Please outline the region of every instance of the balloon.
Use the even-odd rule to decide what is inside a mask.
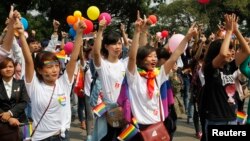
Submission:
[[[201,4],[207,4],[211,1],[209,0],[199,0],[197,1]]]
[[[76,32],[72,27],[71,29],[70,27],[69,32],[70,37],[75,37],[76,33]]]
[[[77,30],[78,24],[78,22],[77,22],[73,25],[73,29],[76,30]]]
[[[64,50],[67,55],[70,55],[72,52],[74,46],[73,42],[67,42],[64,47]]]
[[[163,30],[161,33],[161,35],[164,39],[165,38],[168,36],[168,31],[167,30]]]
[[[21,22],[24,28],[24,30],[27,30],[28,26],[28,21],[23,17],[21,17]]]
[[[174,34],[169,40],[169,47],[171,52],[174,52],[179,45],[182,40],[183,40],[185,36],[181,34]],[[187,43],[186,46],[187,48]]]
[[[81,11],[77,10],[73,12],[75,13],[73,15],[76,17],[81,17],[82,15]]]
[[[151,24],[156,24],[157,20],[157,17],[155,15],[151,15],[147,18],[153,23]]]
[[[85,23],[87,27],[83,32],[84,34],[88,34],[88,33],[92,32],[93,28],[93,24],[92,21],[85,19],[87,20],[84,20]]]
[[[24,33],[26,40],[29,36],[27,32],[25,30],[24,32]]]
[[[106,22],[107,20],[107,24],[108,26],[111,22],[111,17],[109,13],[103,12],[105,13],[101,13],[98,19],[100,23],[100,21],[105,17]]]
[[[76,24],[77,18],[73,17],[75,16],[70,15],[66,17],[68,18],[66,20],[68,24],[73,25],[75,22]]]
[[[157,32],[156,35],[157,37],[162,38],[162,33],[161,32]]]
[[[250,65],[249,67],[250,60],[250,56],[249,56],[243,61],[244,62],[240,64],[240,70],[242,74],[243,74],[248,78],[250,78]]]
[[[87,10],[87,14],[89,18],[89,19],[94,20],[98,19],[98,18],[100,14],[100,13],[99,9],[95,6],[90,6]]]

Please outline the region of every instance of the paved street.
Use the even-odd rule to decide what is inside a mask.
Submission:
[[[176,130],[175,135],[173,141],[198,141],[198,139],[196,139],[195,134],[194,128],[192,122],[191,124],[187,124],[186,122],[186,118],[182,118],[184,119],[178,119],[177,126],[177,132]],[[71,129],[70,131],[71,141],[81,141],[85,140],[86,134],[85,130],[83,130],[80,128],[80,124],[78,120],[77,119],[73,122],[72,123]]]
[[[176,131],[174,136],[173,141],[198,141],[198,140],[195,136],[195,132],[194,128],[193,123],[187,124],[186,119],[186,117],[182,118],[184,119],[178,119],[177,126],[177,131]],[[84,129],[83,131],[80,127],[80,124],[78,120],[76,119],[72,124],[70,131],[71,141],[85,141],[86,133]],[[247,99],[245,103],[245,110],[247,107],[247,103],[249,100]]]

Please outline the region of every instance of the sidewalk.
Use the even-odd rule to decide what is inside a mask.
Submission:
[[[185,116],[183,119],[178,119],[177,124],[177,129],[174,135],[173,141],[199,141],[196,137],[193,123],[187,124],[187,120]],[[86,131],[81,129],[79,121],[76,119],[73,123],[72,121],[70,132],[70,140],[73,141],[85,141],[86,137]],[[244,106],[246,110],[244,111],[247,111],[247,107],[249,99],[246,99],[245,104]]]
[[[177,129],[174,136],[173,141],[197,141],[199,140],[195,137],[195,133],[193,123],[187,124],[186,122],[186,118],[182,118],[184,119],[178,119],[177,124]],[[70,132],[70,140],[73,141],[85,141],[86,137],[86,131],[81,129],[80,126],[80,122],[76,119],[73,123],[72,121]]]

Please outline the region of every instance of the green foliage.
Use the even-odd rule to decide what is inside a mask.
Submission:
[[[161,4],[151,8],[148,7],[153,0],[23,0],[24,1],[16,0],[2,0],[0,6],[1,15],[0,16],[0,27],[1,31],[5,27],[4,23],[9,11],[10,4],[15,3],[15,9],[21,12],[24,17],[28,19],[29,25],[28,32],[32,29],[36,30],[38,39],[49,38],[53,29],[52,22],[54,18],[61,23],[61,29],[65,31],[69,31],[69,27],[66,21],[66,17],[73,14],[75,10],[81,10],[83,17],[87,18],[87,8],[91,6],[97,6],[101,12],[109,12],[112,16],[112,23],[107,29],[117,29],[122,21],[127,27],[127,31],[130,36],[131,34],[133,22],[136,20],[136,13],[138,9],[142,15],[140,16],[154,14],[158,16],[158,23],[150,29],[150,33],[154,34],[163,30],[168,30],[170,34],[174,32],[182,33],[184,34],[194,21],[203,25],[204,30],[208,33],[213,32],[217,30],[217,24],[222,22],[224,13],[236,13],[240,18],[240,26],[243,33],[250,33],[250,0],[210,0],[210,3],[206,5],[199,4],[196,0],[176,0],[172,3],[168,5],[164,4],[165,0],[154,0]],[[28,15],[28,10],[32,10],[35,9],[39,11],[40,15],[35,17],[29,14]],[[93,21],[96,30],[98,26],[98,20]]]
[[[206,34],[217,31],[217,25],[223,23],[223,15],[227,13],[235,13],[239,16],[240,20],[239,22],[241,29],[243,33],[248,33],[250,28],[249,29],[250,23],[250,0],[211,0],[209,4],[204,5],[199,3],[195,0],[175,0],[174,2],[168,5],[164,4],[159,4],[157,14],[160,19],[158,23],[157,30],[168,29],[172,33],[174,32],[185,33],[190,26],[194,21],[201,25],[201,23],[204,30]],[[245,19],[246,25],[242,24]]]

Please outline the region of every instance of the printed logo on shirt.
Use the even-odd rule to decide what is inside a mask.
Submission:
[[[59,94],[58,97],[58,101],[60,105],[65,106],[66,104],[66,98],[65,94]]]
[[[225,89],[226,92],[229,98],[228,99],[228,103],[236,104],[235,103],[235,101],[233,97],[235,94],[236,89],[234,84],[230,84],[226,86]]]
[[[233,75],[224,75],[221,71],[221,78],[223,87],[224,86],[228,84],[234,84],[235,83]]]
[[[225,75],[221,72],[222,85],[223,85],[227,94],[229,98],[228,99],[228,103],[233,104],[235,104],[235,99],[232,97],[234,96],[236,91],[234,78],[233,75]]]

